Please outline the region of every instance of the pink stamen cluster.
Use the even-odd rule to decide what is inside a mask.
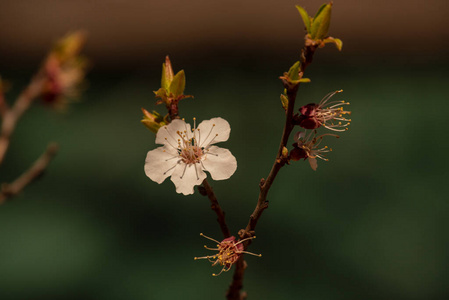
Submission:
[[[322,126],[328,129],[336,131],[345,131],[350,124],[351,119],[344,118],[346,114],[350,115],[352,112],[344,110],[343,106],[351,104],[349,102],[341,101],[336,101],[328,102],[331,97],[337,93],[342,92],[341,90],[327,94],[318,104],[312,103],[302,106],[299,110],[301,114],[297,121],[300,126],[306,129],[316,129]]]
[[[219,242],[201,233],[200,235],[204,237],[217,243],[217,248],[210,248],[205,245],[204,247],[209,250],[218,251],[218,253],[214,255],[201,257],[195,257],[194,260],[201,259],[207,259],[212,263],[212,267],[219,264],[223,266],[221,270],[218,274],[213,273],[212,276],[219,276],[222,272],[226,272],[230,270],[233,264],[235,264],[240,257],[244,253],[256,256],[261,257],[261,254],[255,254],[250,252],[244,251],[244,246],[242,243],[247,240],[254,239],[255,236],[241,240],[236,243],[234,235]]]
[[[326,146],[319,148],[320,145],[324,136],[333,136],[338,138],[339,136],[332,134],[324,134],[316,137],[316,132],[315,130],[306,135],[306,132],[298,132],[295,136],[295,143],[293,144],[294,148],[290,152],[290,160],[297,161],[301,159],[308,159],[311,166],[314,171],[317,167],[317,158],[327,161],[329,160],[325,157],[327,153],[332,151],[332,149]]]
[[[201,158],[204,153],[204,151],[199,147],[195,145],[184,147],[183,147],[181,151],[180,155],[184,163],[188,164],[192,164],[197,163],[201,161]]]

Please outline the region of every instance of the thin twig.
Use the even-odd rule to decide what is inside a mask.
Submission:
[[[1,77],[0,80],[0,115],[3,119],[6,113],[9,109],[9,107],[4,97],[4,92],[2,86]]]
[[[11,137],[16,127],[18,121],[22,115],[29,107],[33,100],[38,97],[42,90],[43,82],[45,78],[40,71],[32,80],[25,90],[23,90],[14,104],[11,108],[4,107],[4,111],[2,117],[2,122],[0,140],[0,165],[3,161],[6,153],[9,147]]]
[[[293,122],[293,115],[297,93],[299,86],[299,84],[291,86],[286,86],[287,91],[287,95],[289,102],[286,114],[286,119],[281,140],[275,161],[269,174],[266,180],[262,179],[260,183],[260,191],[258,201],[255,210],[251,216],[242,238],[249,236],[249,233],[255,231],[257,223],[262,213],[268,206],[267,195],[280,169],[285,165],[286,161],[282,157],[283,148],[287,146],[288,140],[294,127]],[[302,59],[301,70],[304,74],[305,69],[312,61],[316,47],[312,46],[305,46],[302,51],[301,58]]]
[[[231,236],[230,232],[225,220],[225,214],[223,210],[221,208],[213,190],[209,183],[208,182],[205,178],[202,184],[202,185],[205,189],[208,197],[211,203],[211,209],[216,213],[217,217],[217,222],[219,223],[221,231],[222,231],[224,238],[227,238]]]
[[[25,187],[34,181],[42,175],[53,158],[56,154],[58,150],[58,145],[55,143],[50,143],[45,151],[34,163],[31,167],[13,182],[9,184],[2,184],[0,194],[0,204],[19,194]]]
[[[259,184],[260,191],[257,203],[255,209],[251,215],[248,223],[245,229],[240,230],[239,235],[241,239],[253,236],[254,234],[257,223],[263,212],[269,205],[267,198],[268,193],[280,169],[285,165],[286,161],[282,155],[282,150],[287,144],[291,133],[294,127],[293,120],[293,114],[295,105],[296,95],[300,84],[294,85],[286,85],[288,101],[289,101],[286,116],[285,124],[281,140],[275,161],[269,174],[266,180],[262,178]],[[243,254],[235,265],[235,269],[232,281],[228,289],[226,296],[227,300],[242,300],[247,298],[246,293],[241,291],[243,285],[244,273],[247,266]],[[310,46],[306,45],[302,50],[301,55],[301,72],[304,73],[305,69],[312,61],[316,48],[316,46]],[[247,249],[252,240],[243,241],[245,251]]]

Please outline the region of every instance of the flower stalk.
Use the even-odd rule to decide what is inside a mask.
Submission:
[[[284,85],[287,101],[286,117],[280,144],[271,170],[266,179],[262,178],[259,184],[260,189],[258,199],[254,210],[250,217],[246,228],[239,231],[240,238],[244,239],[253,235],[255,231],[258,222],[264,210],[268,208],[269,202],[267,199],[268,193],[279,171],[288,161],[283,155],[283,151],[287,144],[294,127],[294,111],[297,93],[301,82],[293,82],[284,76],[285,78],[281,77]],[[239,300],[246,299],[246,293],[241,291],[243,287],[243,280],[247,264],[244,260],[243,255],[236,264],[232,281],[227,291],[226,298],[229,300]],[[312,43],[306,43],[309,37],[306,35],[306,42],[301,52],[300,59],[299,78],[302,78],[307,67],[312,63],[314,55],[319,45]],[[249,239],[243,243],[245,251],[251,243]]]
[[[264,210],[268,208],[269,204],[267,199],[268,193],[279,171],[287,162],[285,158],[283,158],[283,150],[286,146],[290,135],[294,127],[293,120],[293,113],[298,89],[300,84],[299,81],[296,85],[283,85],[286,88],[288,101],[288,107],[286,113],[286,118],[279,148],[274,162],[270,172],[266,179],[262,178],[259,184],[260,191],[256,206],[252,214],[251,214],[246,228],[239,231],[240,238],[243,239],[250,237],[254,234],[257,224]],[[226,296],[227,300],[240,300],[246,298],[246,293],[240,291],[243,287],[243,280],[247,264],[244,260],[244,256],[241,256],[236,264],[232,281],[228,289]],[[243,243],[245,251],[252,241],[248,240]],[[304,66],[308,65],[310,62],[308,63],[304,63]],[[309,55],[310,59],[314,56],[313,55]],[[303,73],[304,69],[301,70]]]
[[[213,189],[205,178],[201,186],[205,189],[206,194],[210,201],[211,205],[211,209],[216,213],[217,217],[217,222],[218,222],[224,238],[227,238],[231,236],[231,234],[226,222],[225,217],[225,213],[222,209],[213,190]]]

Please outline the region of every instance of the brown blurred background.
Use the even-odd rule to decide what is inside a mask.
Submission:
[[[2,1],[0,12],[0,50],[1,64],[26,64],[40,59],[47,49],[49,43],[70,30],[85,29],[91,36],[86,50],[98,67],[135,67],[150,57],[160,57],[168,53],[190,56],[197,54],[198,59],[209,52],[223,50],[237,53],[256,50],[285,56],[285,48],[302,45],[302,24],[294,5],[301,4],[312,16],[322,1],[298,1],[294,0],[272,1],[239,0],[217,1],[202,0],[130,1],[112,0],[108,1],[40,0]],[[344,53],[362,55],[412,55],[421,62],[433,55],[447,53],[448,40],[447,17],[449,3],[444,0],[419,1],[415,0],[371,1],[344,0],[335,2],[336,8],[333,12],[331,34],[344,40]]]

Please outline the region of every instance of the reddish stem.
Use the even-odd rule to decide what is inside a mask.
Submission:
[[[268,193],[279,171],[285,164],[286,160],[282,155],[282,150],[287,145],[289,137],[294,127],[293,118],[294,107],[299,84],[294,85],[284,84],[287,91],[287,96],[289,101],[286,113],[286,118],[282,136],[277,155],[271,170],[266,180],[262,178],[259,184],[260,188],[260,192],[256,206],[245,229],[240,230],[239,235],[241,239],[253,236],[258,222],[263,212],[269,205],[267,198]],[[227,300],[241,300],[246,299],[247,295],[245,292],[242,292],[244,275],[247,265],[242,255],[235,265],[235,269],[232,281],[228,289],[226,296]],[[305,69],[312,61],[316,48],[314,45],[307,45],[302,49],[301,58],[301,72],[304,73]],[[247,249],[252,240],[243,241],[245,251]]]
[[[219,223],[221,231],[222,231],[224,238],[227,238],[231,236],[230,232],[225,220],[225,214],[223,210],[221,208],[212,188],[208,182],[205,178],[202,184],[206,191],[208,197],[211,203],[211,209],[216,213],[217,217],[217,222]]]

